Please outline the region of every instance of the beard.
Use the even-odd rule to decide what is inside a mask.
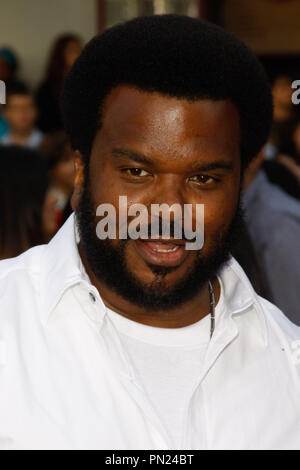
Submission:
[[[76,222],[80,237],[80,244],[90,268],[93,273],[99,281],[104,283],[107,287],[124,299],[148,311],[167,310],[177,307],[194,298],[210,279],[216,276],[225,263],[229,261],[231,251],[237,243],[244,224],[241,204],[239,203],[235,214],[229,227],[221,233],[215,235],[211,243],[212,248],[209,253],[202,254],[202,250],[198,250],[195,258],[182,278],[170,286],[166,278],[170,272],[177,269],[177,267],[168,267],[146,264],[155,277],[151,283],[146,283],[137,278],[134,273],[128,269],[126,258],[126,247],[130,240],[119,240],[116,247],[110,239],[101,240],[97,237],[96,230],[97,223],[96,216],[96,208],[93,202],[87,177],[86,176],[84,187],[76,213]]]

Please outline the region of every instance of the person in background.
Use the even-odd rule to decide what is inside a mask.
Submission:
[[[292,93],[293,95],[292,81],[291,76],[280,74],[275,79],[272,85],[272,90],[274,109],[273,125],[272,126],[271,137],[269,143],[274,148],[280,153],[289,153],[292,139],[292,131],[296,116],[294,106],[292,102]]]
[[[45,136],[39,148],[40,152],[45,159],[50,177],[51,185],[51,192],[57,198],[56,211],[57,223],[60,225],[64,219],[63,214],[72,194],[75,173],[74,172],[74,155],[69,143],[69,141],[64,131],[57,131]]]
[[[63,128],[60,110],[59,100],[65,77],[73,64],[79,55],[82,49],[81,40],[76,34],[67,34],[57,38],[52,48],[48,62],[45,77],[38,89],[36,97],[39,110],[39,114],[38,127],[45,132],[51,132]]]
[[[292,78],[288,75],[282,74],[278,74],[275,78],[272,85],[272,91],[274,110],[274,122],[284,122],[294,117],[294,112],[292,100],[293,89],[292,86]]]
[[[299,171],[295,164],[290,157],[293,152],[293,132],[295,127],[296,119],[295,107],[292,102],[292,95],[293,91],[292,84],[292,78],[288,75],[280,74],[275,77],[272,86],[272,92],[274,108],[273,124],[268,141],[264,148],[264,157],[263,168],[270,182],[279,187],[289,195],[297,199],[300,199]]]
[[[7,86],[16,81],[15,77],[18,69],[18,62],[15,54],[10,48],[4,47],[0,47],[0,80],[4,81]],[[9,127],[3,116],[3,109],[0,104],[0,138],[8,132]]]
[[[43,137],[42,132],[35,127],[37,116],[37,109],[34,98],[26,86],[21,83],[16,83],[7,88],[6,99],[6,104],[3,112],[5,119],[9,125],[9,131],[1,138],[0,142],[5,145],[19,145],[31,148],[37,148],[40,144]]]
[[[21,83],[16,83],[7,88],[6,97],[6,104],[4,108],[3,114],[9,126],[9,131],[1,138],[0,143],[7,145],[20,145],[24,147],[37,148],[41,143],[43,136],[42,132],[35,127],[37,116],[37,109],[34,98],[26,86]]]
[[[300,166],[300,122],[299,118],[296,122],[294,127],[292,139],[293,139],[293,146],[294,146],[292,155],[295,163],[299,166]]]
[[[299,326],[300,322],[299,303],[300,299],[298,286],[300,275],[300,202],[288,195],[275,185],[271,184],[261,167],[263,160],[263,152],[260,152],[252,161],[245,173],[244,184],[244,194],[243,199],[246,223],[256,255],[267,278],[272,302],[276,305],[295,323]]]
[[[5,120],[3,116],[3,105],[0,104],[0,138],[4,136],[9,130],[9,127]]]
[[[300,191],[300,121],[298,118],[293,127],[292,132],[292,143],[291,141],[292,146],[290,154],[279,154],[278,157],[279,162],[287,168],[287,169],[293,176],[297,180],[299,189]]]
[[[38,244],[48,242],[55,233],[57,229],[54,212],[56,200],[48,190],[49,183],[47,175],[46,165],[40,155],[33,150],[15,146],[0,146],[0,160],[1,164],[0,181],[0,259],[4,259],[17,256],[26,250]]]
[[[13,82],[17,81],[16,75],[18,70],[18,60],[15,53],[10,48],[6,47],[0,47],[0,80],[2,80],[8,85]]]
[[[296,164],[290,156],[282,154],[278,154],[276,158],[269,160],[264,160],[262,167],[267,176],[269,181],[273,184],[277,186],[287,194],[299,200],[300,200],[300,180],[297,176],[297,170],[300,172]]]
[[[259,258],[257,256],[244,219],[242,222],[238,239],[236,243],[232,248],[231,253],[241,266],[245,272],[257,294],[271,302],[272,302],[272,296],[268,284],[267,277]]]

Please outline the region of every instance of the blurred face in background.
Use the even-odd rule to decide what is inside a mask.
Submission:
[[[274,106],[289,107],[291,107],[292,103],[292,92],[293,94],[292,83],[290,77],[281,75],[277,78],[274,83],[272,89],[273,98],[274,102]]]
[[[18,133],[29,133],[34,127],[37,116],[37,110],[33,98],[29,95],[19,95],[15,94],[17,95],[12,95],[7,99],[7,103],[4,109],[5,118],[10,126],[12,130]]]
[[[1,170],[0,175],[0,258],[7,258],[16,256],[34,246],[47,242],[54,234],[57,228],[55,208],[56,200],[49,191],[49,181],[46,165],[40,154],[31,149],[17,145],[5,145],[0,147]]]
[[[74,156],[71,148],[69,144],[67,144],[64,149],[61,159],[57,164],[51,171],[51,179],[54,186],[58,187],[64,191],[67,195],[71,195],[73,188],[75,172],[74,171]]]
[[[80,54],[82,49],[81,43],[77,40],[72,40],[67,43],[64,53],[65,66],[68,71],[72,66]]]

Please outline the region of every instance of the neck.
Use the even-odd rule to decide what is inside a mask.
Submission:
[[[70,187],[61,183],[53,182],[53,187],[58,190],[62,192],[65,196],[69,198],[70,197],[72,193],[72,189],[70,189]]]
[[[32,133],[32,129],[28,129],[30,130],[19,131],[11,130],[11,139],[13,143],[17,143],[20,144],[25,143]]]
[[[106,307],[135,322],[155,327],[166,328],[180,328],[190,325],[199,321],[210,313],[210,298],[208,281],[194,298],[184,303],[177,307],[171,309],[157,310],[149,311],[123,298],[109,288],[94,275],[81,249],[79,248],[80,255],[84,266],[89,277],[92,283],[97,289]],[[216,277],[210,280],[213,287],[216,305],[220,296],[220,287],[218,279]]]
[[[290,106],[282,105],[275,105],[274,108],[274,120],[277,121],[283,121],[292,117],[293,115],[293,111]]]

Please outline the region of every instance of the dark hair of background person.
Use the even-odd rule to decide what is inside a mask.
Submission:
[[[65,34],[65,35],[58,37],[54,43],[52,50],[50,54],[46,70],[45,80],[49,80],[53,84],[53,88],[58,97],[65,77],[66,68],[65,57],[65,52],[68,45],[73,42],[81,43],[81,39],[77,35],[73,34]]]
[[[0,47],[0,79],[4,81],[8,85],[12,81],[16,80],[16,75],[18,71],[19,66],[19,62],[15,52],[9,47],[3,46],[5,47]]]
[[[48,180],[46,166],[40,155],[33,150],[17,146],[0,146],[0,160],[1,164],[0,181],[0,259],[13,257],[18,255],[27,249],[33,246],[44,243],[43,223],[42,221],[43,207],[48,187]]]
[[[74,43],[78,45],[78,56],[81,49],[81,38],[75,34],[64,34],[56,39],[52,47],[47,64],[44,78],[37,91],[36,95],[39,112],[38,127],[44,132],[50,132],[61,129],[63,127],[60,109],[59,100],[65,77],[73,63],[68,63],[66,56],[66,52],[71,43]],[[75,55],[74,60],[78,57]]]
[[[16,81],[17,82],[10,82],[6,88],[6,106],[9,102],[9,100],[11,96],[16,95],[25,95],[32,96],[32,94],[27,86],[24,82],[20,82]]]
[[[69,140],[66,134],[63,130],[58,131],[46,134],[42,141],[41,145],[39,147],[39,151],[45,160],[48,171],[53,170],[65,157],[66,149],[69,144]]]
[[[105,98],[113,88],[120,84],[126,84],[150,92],[158,92],[167,96],[194,101],[199,99],[222,100],[230,99],[240,113],[241,137],[240,143],[242,167],[246,167],[249,162],[259,151],[267,139],[272,121],[272,100],[271,91],[263,68],[253,52],[236,37],[217,26],[198,19],[176,15],[155,15],[147,17],[140,17],[109,29],[89,42],[66,78],[62,98],[62,104],[65,126],[74,150],[80,150],[87,164],[94,138],[101,125],[102,106]]]
[[[265,172],[267,176],[269,181],[273,184],[278,186],[285,192],[296,199],[300,200],[300,189],[299,180],[283,165],[275,159],[270,160],[265,160],[262,165],[262,168]]]

